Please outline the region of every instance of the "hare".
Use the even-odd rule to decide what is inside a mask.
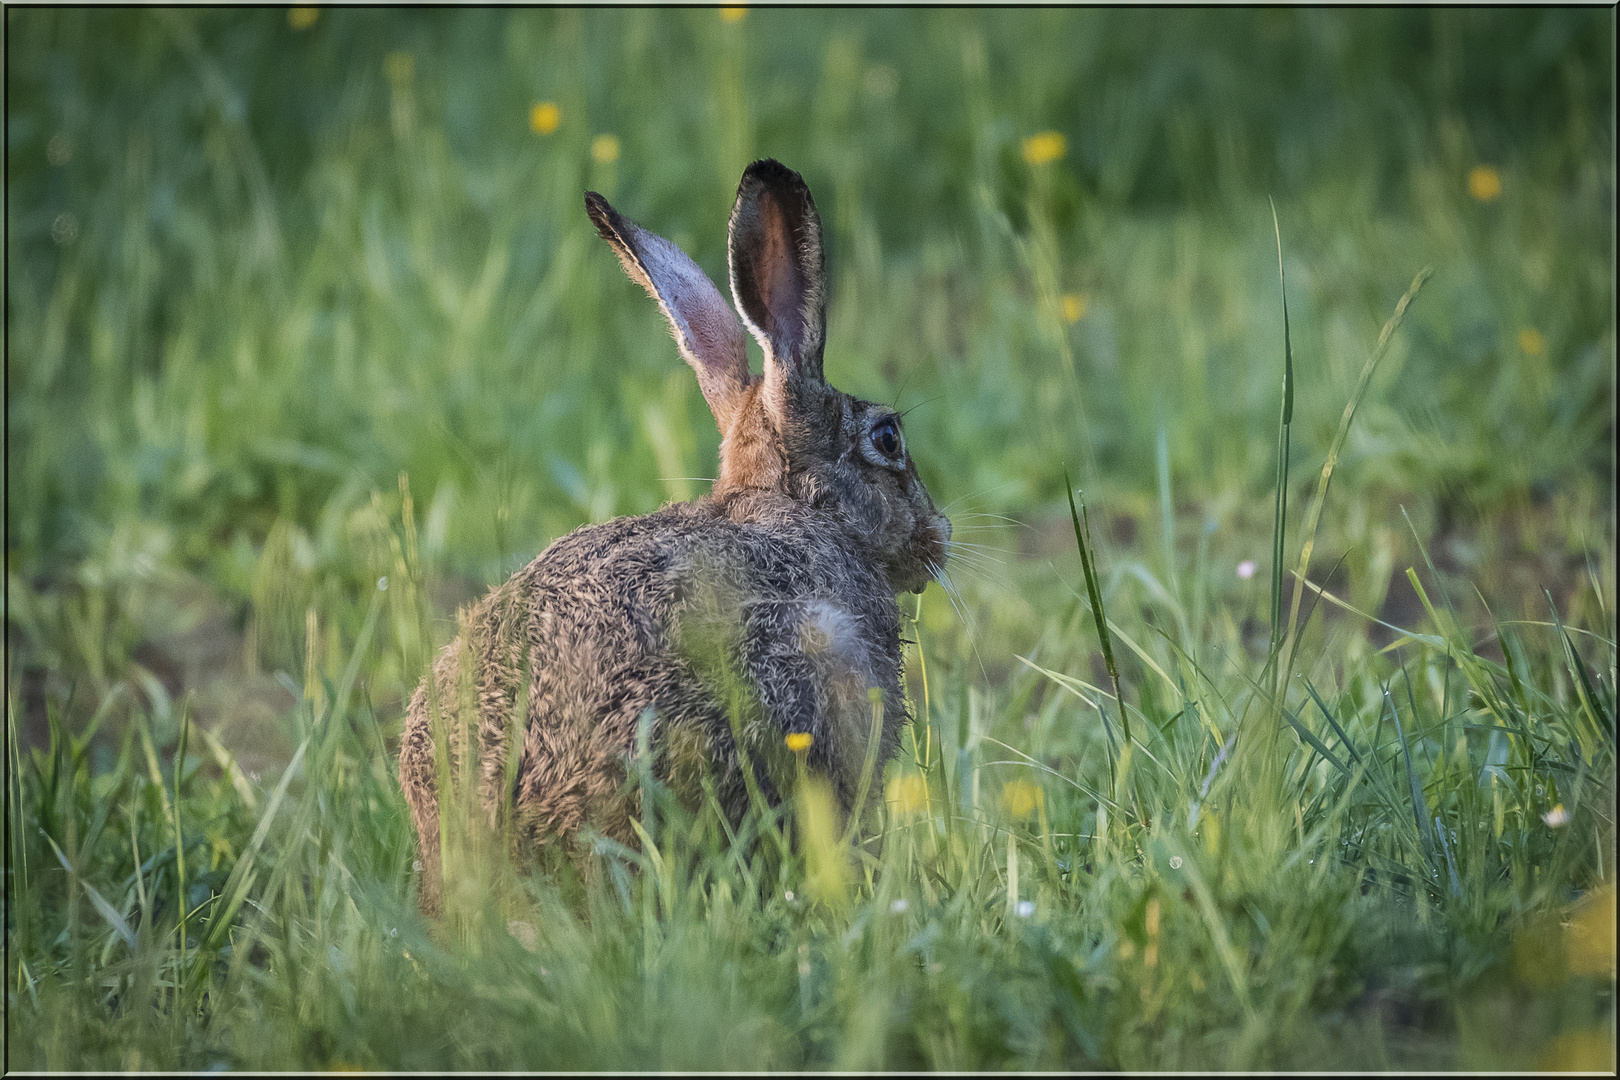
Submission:
[[[908,711],[901,690],[898,592],[920,592],[942,569],[952,529],[919,480],[894,410],[841,393],[822,378],[826,295],[820,217],[802,177],[769,158],[746,168],[729,221],[728,256],[731,290],[741,322],[703,271],[676,245],[627,221],[594,191],[585,195],[586,212],[631,277],[658,303],[723,435],[718,478],[706,498],[578,529],[555,542],[461,616],[461,633],[440,655],[409,701],[398,772],[420,838],[423,910],[439,909],[440,835],[435,737],[446,740],[446,776],[472,776],[479,810],[495,826],[505,814],[524,845],[574,836],[583,825],[633,844],[625,771],[647,708],[659,777],[688,791],[706,775],[723,810],[735,820],[749,804],[748,779],[769,802],[781,798],[785,736],[808,735],[807,765],[827,777],[846,813],[850,811],[871,731],[879,730],[878,766],[894,753]],[[743,325],[764,350],[763,376],[749,371]]]

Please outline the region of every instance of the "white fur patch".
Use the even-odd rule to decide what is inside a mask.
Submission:
[[[807,655],[827,657],[853,663],[859,654],[856,619],[852,614],[829,600],[818,599],[807,602],[800,628],[801,646]]]

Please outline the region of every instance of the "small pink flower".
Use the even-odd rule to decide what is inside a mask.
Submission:
[[[1254,560],[1243,560],[1237,565],[1236,570],[1237,575],[1240,579],[1247,580],[1252,578],[1256,572],[1257,565]]]

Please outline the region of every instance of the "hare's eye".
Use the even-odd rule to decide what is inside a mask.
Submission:
[[[872,430],[870,437],[873,445],[881,454],[892,459],[900,456],[903,451],[903,442],[897,424],[892,417],[879,422]]]

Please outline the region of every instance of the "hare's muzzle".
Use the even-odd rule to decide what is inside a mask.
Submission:
[[[920,519],[912,537],[911,546],[925,573],[908,591],[919,594],[925,590],[928,582],[941,576],[945,565],[948,545],[952,534],[952,527],[949,519],[942,514],[935,512]]]

